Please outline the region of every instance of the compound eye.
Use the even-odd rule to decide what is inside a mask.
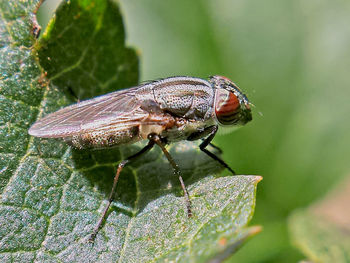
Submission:
[[[215,103],[215,113],[218,121],[223,125],[231,125],[239,121],[240,104],[239,100],[236,95],[232,92],[225,90],[217,90],[216,92]]]

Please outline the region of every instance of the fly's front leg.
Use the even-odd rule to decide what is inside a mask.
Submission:
[[[229,167],[224,161],[206,149],[206,146],[208,146],[214,137],[218,129],[218,126],[212,126],[211,131],[209,134],[209,136],[199,145],[200,149],[210,157],[215,160],[217,161],[230,171],[234,176],[235,174],[234,170]]]
[[[212,133],[213,128],[217,127],[215,126],[209,126],[211,127],[207,127],[202,130],[192,133],[187,139],[188,141],[192,141],[200,139],[205,142],[206,138],[202,138],[208,136]],[[221,154],[222,152],[222,150],[218,147],[210,142],[208,144],[215,149]]]
[[[152,149],[155,143],[155,142],[150,140],[148,144],[138,152],[124,160],[119,163],[118,168],[116,174],[114,178],[112,189],[109,195],[108,199],[108,203],[105,208],[102,214],[89,239],[90,241],[94,240],[99,230],[110,206],[113,200],[113,198],[117,184],[119,177],[120,174],[124,166],[138,157]]]
[[[222,152],[221,148],[217,146],[210,142],[208,145],[209,145],[213,148],[219,152],[219,154],[222,154]],[[202,137],[202,141],[205,141],[204,137],[203,139]]]
[[[174,174],[179,177],[179,180],[184,194],[186,205],[188,217],[192,217],[191,203],[190,201],[188,192],[185,185],[178,166],[170,154],[166,149],[164,146],[164,145],[159,136],[155,134],[150,134],[149,136],[149,140],[154,141],[161,149],[165,155],[172,167],[174,171]]]

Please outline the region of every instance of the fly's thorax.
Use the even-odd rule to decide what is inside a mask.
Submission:
[[[143,109],[149,112],[156,112],[158,109],[164,112],[171,114],[176,117],[182,117],[188,119],[199,120],[203,120],[211,115],[214,96],[214,91],[209,82],[202,79],[190,77],[173,77],[165,79],[159,80],[146,85],[138,90],[136,95]]]
[[[249,102],[247,98],[235,84],[227,78],[218,76],[213,76],[210,80],[215,89],[214,110],[214,116],[220,125],[226,126],[229,125],[243,125],[252,120],[251,110],[249,104]]]

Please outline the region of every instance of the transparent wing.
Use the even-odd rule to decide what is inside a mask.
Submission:
[[[28,130],[29,134],[37,137],[54,138],[71,136],[83,131],[104,129],[108,129],[108,126],[113,125],[114,128],[120,126],[124,128],[130,126],[134,126],[142,119],[148,116],[148,113],[142,110],[138,101],[134,94],[138,87],[111,93],[88,100],[69,106],[50,114],[39,120]]]

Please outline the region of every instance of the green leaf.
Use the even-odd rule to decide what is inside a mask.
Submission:
[[[289,223],[291,235],[296,246],[311,260],[317,262],[335,262],[343,263],[350,261],[350,229],[349,225],[350,217],[349,209],[350,195],[350,177],[344,182],[323,200],[306,209],[300,209],[294,212],[289,219]]]
[[[122,20],[117,6],[109,1],[78,1],[64,2],[58,9],[46,32],[37,42],[32,35],[33,13],[39,1],[29,2],[8,1],[1,3],[0,98],[0,262],[34,262],[114,262],[137,262],[174,260],[183,262],[207,261],[218,262],[230,255],[248,238],[258,232],[260,228],[247,226],[254,212],[256,187],[261,178],[257,176],[213,176],[223,169],[198,149],[198,143],[180,143],[168,147],[171,154],[179,165],[190,194],[194,215],[191,219],[187,218],[182,190],[168,163],[157,147],[124,169],[118,183],[117,194],[106,219],[93,244],[87,241],[106,204],[118,163],[141,148],[139,144],[105,150],[85,151],[73,150],[60,140],[48,140],[31,137],[26,133],[31,124],[47,113],[74,102],[70,89],[81,99],[136,84],[138,80],[138,60],[134,50],[125,47]]]
[[[120,89],[135,86],[138,82],[138,59],[134,49],[125,47],[125,35],[121,16],[117,5],[109,1],[98,0],[94,1],[76,0],[60,5],[57,11],[55,17],[50,23],[45,33],[40,41],[38,52],[40,63],[47,73],[48,78],[57,86],[63,89],[70,88],[79,99],[92,97]]]
[[[295,243],[308,258],[315,262],[335,262],[344,263],[350,261],[350,238],[349,231],[341,228],[332,222],[318,217],[306,210],[299,210],[294,212],[290,219],[292,237]]]

